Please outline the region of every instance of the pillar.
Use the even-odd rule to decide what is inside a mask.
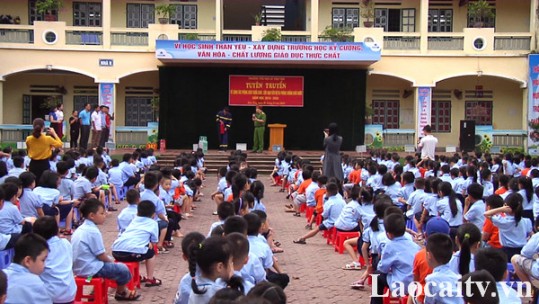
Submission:
[[[421,86],[419,87],[415,87],[415,95],[414,110],[415,134],[414,138],[416,143],[422,133],[422,130],[425,125],[430,125],[431,123],[432,94],[432,88],[429,86]]]
[[[524,153],[528,153],[528,121],[529,117],[528,116],[529,106],[530,100],[529,91],[531,88],[532,84],[528,82],[528,87],[522,89],[522,120],[521,118],[522,123],[522,130],[524,130],[526,135],[524,137],[523,143]]]
[[[538,4],[538,0],[531,0],[530,3],[530,33],[532,33],[531,37],[530,46],[531,50],[537,49],[537,33],[536,29],[537,25],[537,17],[539,9]]]
[[[116,84],[109,82],[99,82],[98,85],[99,105],[105,105],[109,107],[109,114],[113,116],[116,111]],[[112,139],[112,142],[115,142],[115,132],[117,122],[115,118],[111,122],[110,132],[109,139]]]
[[[111,4],[112,0],[103,0],[102,9],[102,21],[103,31],[102,38],[103,48],[105,49],[109,49],[111,45],[111,29],[112,13],[112,9]]]
[[[310,22],[311,42],[318,42],[319,24],[319,0],[311,0],[311,7],[310,5],[311,11]]]
[[[428,49],[428,16],[429,4],[429,0],[420,0],[419,19],[420,45],[420,52],[423,53],[427,53]]]
[[[222,33],[223,21],[222,23],[223,17],[223,4],[222,0],[215,0],[215,40],[217,41],[221,41],[222,39]]]
[[[0,125],[4,123],[3,114],[3,110],[4,106],[3,101],[3,88],[4,80],[0,79]]]

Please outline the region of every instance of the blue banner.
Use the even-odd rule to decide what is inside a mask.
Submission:
[[[539,54],[529,54],[529,63],[528,98],[528,117],[527,121],[528,129],[528,150],[530,154],[538,154],[539,134]]]
[[[380,60],[380,46],[375,43],[351,42],[324,42],[308,43],[256,42],[201,41],[190,41],[156,40],[156,59],[171,59],[201,61],[256,61],[317,62],[374,62]]]
[[[432,93],[432,89],[429,87],[418,87],[418,117],[417,119],[418,127],[417,131],[420,137],[424,137],[421,135],[424,127],[431,124],[431,113],[432,99],[431,97]]]

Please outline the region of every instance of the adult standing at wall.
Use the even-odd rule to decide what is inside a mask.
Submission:
[[[254,123],[254,140],[252,153],[262,153],[264,149],[264,140],[265,126],[267,119],[266,114],[262,110],[262,106],[256,106],[256,112],[252,115],[252,119]]]
[[[100,140],[99,145],[101,147],[105,147],[106,141],[107,143],[110,135],[111,121],[114,120],[114,114],[112,115],[109,114],[109,107],[102,104],[101,109],[101,122],[102,128]]]
[[[325,129],[324,134],[325,138],[324,139],[323,144],[325,152],[324,156],[323,165],[323,174],[328,177],[334,177],[338,178],[342,183],[343,179],[343,170],[341,165],[342,159],[341,161],[340,149],[342,144],[343,138],[338,135],[338,127],[336,123],[330,123],[327,132]]]
[[[61,140],[57,135],[54,128],[49,128],[47,134],[45,132],[45,127],[44,120],[40,118],[36,118],[33,122],[33,131],[31,135],[27,137],[26,142],[28,156],[31,160],[29,167],[29,171],[33,173],[36,177],[38,183],[43,172],[50,169],[50,165],[49,160],[52,154],[52,148],[61,148],[63,144]]]
[[[100,140],[102,128],[101,121],[100,109],[99,105],[95,105],[94,107],[94,111],[91,115],[92,134],[91,147],[92,148],[98,147]]]
[[[228,148],[228,133],[232,123],[232,115],[228,107],[224,107],[223,109],[216,114],[216,119],[218,136],[219,140],[219,151],[226,151]]]
[[[58,103],[55,108],[53,108],[49,114],[49,119],[51,123],[51,127],[53,128],[60,139],[62,139],[63,135],[63,122],[64,120],[63,105],[62,103]]]
[[[427,159],[434,160],[435,158],[435,152],[436,146],[438,142],[438,139],[431,134],[432,130],[430,125],[426,125],[423,129],[423,132],[425,136],[421,139],[418,146],[421,150],[421,158],[422,160]]]
[[[72,116],[69,118],[70,130],[70,148],[77,148],[77,142],[79,138],[80,132],[80,120],[78,116],[78,112],[79,111],[75,110],[72,112]]]
[[[88,145],[88,141],[90,136],[91,120],[91,107],[90,103],[86,103],[83,110],[79,112],[81,134],[79,146],[82,148],[87,149]]]

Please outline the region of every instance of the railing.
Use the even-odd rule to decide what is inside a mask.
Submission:
[[[34,27],[31,25],[19,25],[5,24],[1,24],[0,35],[0,43],[17,43],[32,44],[34,40]]]
[[[130,46],[148,46],[149,44],[148,39],[149,35],[148,33],[148,29],[111,29],[111,45]]]
[[[412,145],[414,144],[415,130],[411,129],[385,129],[383,132],[383,140],[384,146],[399,146]]]
[[[88,31],[84,28],[80,29],[66,31],[66,44],[71,45],[103,45],[102,38],[102,31]]]
[[[442,36],[428,36],[428,50],[464,50],[464,37]]]
[[[524,142],[527,138],[526,135],[526,131],[522,130],[493,130],[493,146],[506,147],[524,147]]]
[[[116,146],[129,145],[142,145],[147,143],[148,139],[148,127],[136,127],[120,126],[116,126]]]
[[[531,46],[531,36],[527,34],[521,35],[523,34],[510,34],[498,35],[498,33],[494,39],[494,50],[522,50],[529,51]]]
[[[310,42],[311,40],[311,36],[309,32],[303,32],[287,31],[283,31],[281,34],[281,41],[284,42]]]
[[[354,42],[354,36],[344,37],[343,41],[339,41],[335,40],[336,39],[331,37],[325,36],[319,36],[318,38],[319,42]]]
[[[222,41],[239,42],[248,42],[252,41],[252,37],[251,35],[247,35],[229,34],[224,34],[222,37]]]
[[[420,50],[420,37],[415,33],[396,33],[394,37],[393,34],[385,33],[384,40],[384,49],[389,50]]]
[[[179,34],[178,35],[178,39],[181,40],[190,40],[209,41],[214,41],[217,39],[216,38],[215,34],[195,34],[181,33]]]
[[[25,141],[27,136],[29,136],[32,132],[32,126],[30,125],[8,124],[0,125],[0,140],[2,143],[9,142],[21,142]]]

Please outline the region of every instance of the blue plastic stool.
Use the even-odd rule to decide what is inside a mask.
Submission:
[[[6,269],[11,263],[14,256],[14,249],[12,248],[10,249],[0,251],[0,269]]]

